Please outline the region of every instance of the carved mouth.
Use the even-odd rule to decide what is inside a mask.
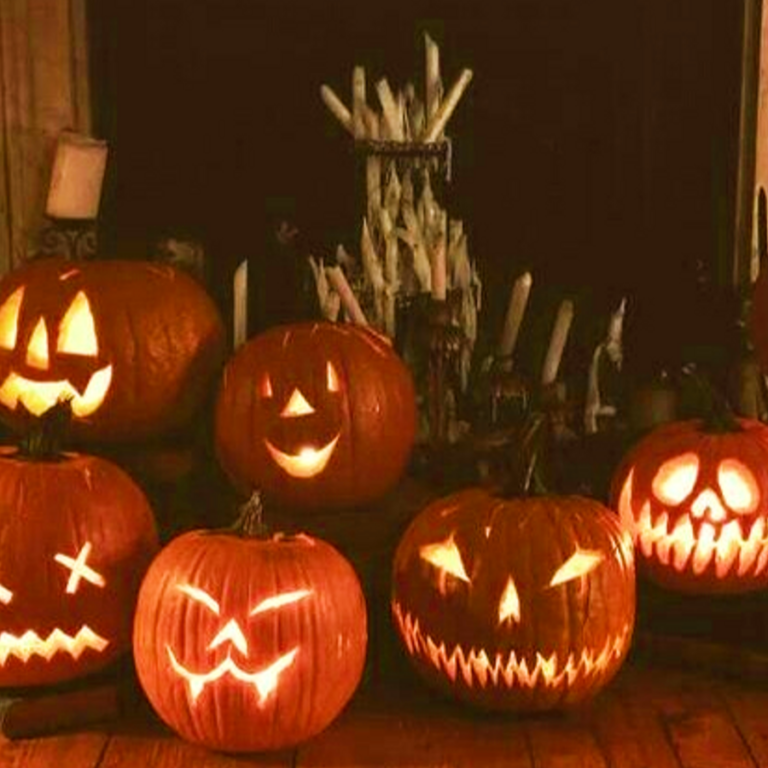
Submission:
[[[0,633],[0,666],[4,666],[9,657],[14,657],[25,663],[33,656],[39,656],[49,661],[58,652],[67,653],[76,660],[88,649],[101,653],[110,642],[99,635],[84,624],[74,636],[68,634],[59,629],[55,629],[43,640],[36,632],[29,630],[20,636],[4,632]]]
[[[596,652],[585,650],[578,656],[571,652],[565,660],[560,660],[554,652],[548,657],[537,652],[533,661],[519,656],[513,650],[505,654],[499,653],[489,656],[485,650],[467,649],[458,644],[449,649],[443,642],[438,643],[420,628],[419,621],[393,601],[392,611],[410,655],[422,659],[449,678],[452,682],[463,681],[469,689],[474,687],[507,689],[522,688],[531,690],[539,686],[551,689],[566,688],[576,681],[599,677],[625,654],[631,633],[631,626],[627,624],[618,635],[607,640],[603,648]]]
[[[266,668],[250,673],[240,668],[229,656],[212,670],[206,673],[195,673],[190,671],[177,660],[171,648],[166,646],[169,659],[173,669],[186,681],[190,702],[194,705],[207,684],[217,680],[225,675],[229,675],[242,682],[253,686],[259,697],[259,707],[264,704],[272,692],[276,689],[281,673],[292,665],[298,652],[298,646],[282,656]]]
[[[681,516],[671,528],[668,512],[664,509],[652,520],[651,501],[645,501],[636,517],[633,507],[633,472],[630,472],[623,486],[619,500],[618,509],[622,524],[631,535],[635,545],[647,559],[654,557],[664,565],[671,566],[678,572],[689,571],[697,575],[703,573],[713,562],[717,578],[733,576],[754,578],[763,572],[768,564],[768,541],[765,519],[761,517],[756,519],[745,539],[739,520],[732,520],[718,527],[708,522],[695,523],[689,515]]]
[[[338,433],[333,439],[320,448],[304,447],[296,454],[290,454],[282,451],[275,447],[269,440],[265,440],[265,444],[272,458],[279,467],[292,477],[302,479],[312,478],[324,470],[334,452],[341,433]]]
[[[69,380],[41,381],[30,379],[13,372],[8,375],[0,388],[0,403],[12,410],[16,408],[19,402],[33,415],[40,416],[62,399],[70,399],[73,414],[77,417],[85,417],[96,411],[102,404],[110,387],[112,379],[112,365],[107,365],[92,374],[84,391],[81,394]]]

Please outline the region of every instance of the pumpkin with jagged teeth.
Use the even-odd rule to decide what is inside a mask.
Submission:
[[[575,704],[595,694],[611,679],[622,663],[630,646],[635,614],[635,583],[632,544],[611,511],[596,501],[578,497],[505,498],[481,489],[471,489],[434,502],[412,521],[397,548],[393,570],[392,615],[410,661],[427,681],[467,702],[488,708],[516,710],[542,710]]]
[[[712,430],[704,420],[692,420],[664,425],[645,437],[624,460],[613,482],[613,505],[619,513],[622,523],[635,542],[643,573],[661,585],[685,591],[706,592],[739,592],[762,588],[768,583],[768,428],[758,421],[733,418],[726,428]]]

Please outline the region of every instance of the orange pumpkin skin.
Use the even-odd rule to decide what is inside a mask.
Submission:
[[[705,593],[740,592],[763,588],[768,584],[768,427],[757,421],[737,418],[738,431],[713,432],[706,430],[700,420],[675,422],[659,427],[639,442],[624,459],[612,482],[612,505],[619,513],[623,525],[633,537],[642,574],[660,585],[680,591]]]
[[[635,580],[632,547],[612,512],[594,500],[577,497],[547,497],[505,500],[481,489],[470,489],[434,502],[412,521],[398,545],[393,566],[392,615],[409,660],[429,684],[469,704],[488,709],[534,711],[571,706],[594,695],[612,678],[623,662],[630,645],[635,616]]]
[[[273,329],[248,341],[226,365],[216,410],[216,442],[219,461],[238,487],[246,491],[256,487],[283,503],[299,507],[347,507],[362,505],[381,496],[396,483],[403,471],[413,444],[416,426],[415,392],[409,371],[384,338],[355,326],[325,323],[305,323]],[[308,449],[314,453],[302,467],[300,454]]]
[[[153,515],[144,494],[125,472],[109,462],[92,456],[69,454],[56,461],[31,461],[14,457],[16,449],[3,447],[0,451],[0,620],[0,687],[32,686],[66,681],[96,671],[130,650],[133,607],[143,573],[159,547]]]
[[[219,750],[233,752],[272,750],[292,746],[318,733],[334,719],[356,690],[364,665],[367,637],[365,600],[352,566],[330,544],[301,534],[295,537],[249,538],[227,533],[196,531],[177,537],[159,555],[147,573],[139,594],[134,633],[134,654],[139,681],[158,715],[183,738]]]
[[[83,441],[130,442],[159,437],[187,425],[200,408],[223,361],[225,345],[224,327],[214,303],[192,277],[170,266],[147,262],[110,260],[73,263],[61,258],[37,260],[2,277],[0,286],[0,418],[14,428],[24,428],[30,423],[24,409],[35,410],[42,397],[54,402],[63,394],[73,395],[73,418],[71,436]],[[74,299],[86,297],[90,321],[82,310],[79,320],[91,342],[87,352],[78,347],[75,334],[66,342],[62,322],[74,308]],[[30,355],[30,345],[42,320],[46,336],[40,345],[47,350],[42,359]],[[25,388],[36,387],[39,394],[26,400],[15,393],[13,384],[23,378]],[[104,385],[103,400],[89,407],[85,394],[89,385],[95,390]],[[16,333],[10,331],[12,320],[16,320]]]

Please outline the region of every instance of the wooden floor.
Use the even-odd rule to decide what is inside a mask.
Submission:
[[[294,752],[274,755],[234,756],[215,754],[183,742],[164,729],[148,712],[140,710],[129,718],[84,731],[0,744],[0,768],[227,768],[250,765],[296,768],[416,767],[551,768],[768,768],[768,686],[751,686],[634,661],[627,664],[613,684],[586,708],[567,714],[514,718],[476,713],[436,698],[416,683],[397,690],[363,692],[325,732]]]

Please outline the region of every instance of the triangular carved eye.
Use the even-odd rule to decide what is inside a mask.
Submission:
[[[267,398],[273,398],[273,390],[270,377],[267,373],[263,379],[261,385],[261,393],[262,397]]]
[[[662,464],[653,480],[652,489],[657,498],[667,504],[677,505],[683,502],[691,493],[698,477],[699,469],[699,459],[694,453],[686,453],[671,459]]]
[[[80,291],[76,295],[66,312],[60,324],[57,346],[57,352],[88,356],[98,356],[98,343],[93,316],[89,302],[84,292]]]
[[[465,582],[470,582],[463,563],[459,550],[452,536],[444,541],[422,546],[419,551],[420,557],[443,573],[447,573]]]
[[[550,582],[550,586],[556,586],[585,575],[593,570],[602,562],[605,556],[602,551],[594,550],[587,550],[577,549],[575,553],[559,568],[553,576]]]
[[[499,613],[498,622],[500,624],[509,619],[517,623],[520,623],[521,613],[521,609],[519,596],[513,578],[509,577],[499,604]]]
[[[757,508],[760,498],[759,490],[753,474],[745,465],[735,459],[726,459],[719,464],[718,471],[718,483],[724,499],[733,512],[740,514],[748,514],[754,512]]]
[[[17,341],[19,315],[24,293],[24,288],[20,287],[10,295],[0,307],[0,347],[10,350],[15,348]]]

